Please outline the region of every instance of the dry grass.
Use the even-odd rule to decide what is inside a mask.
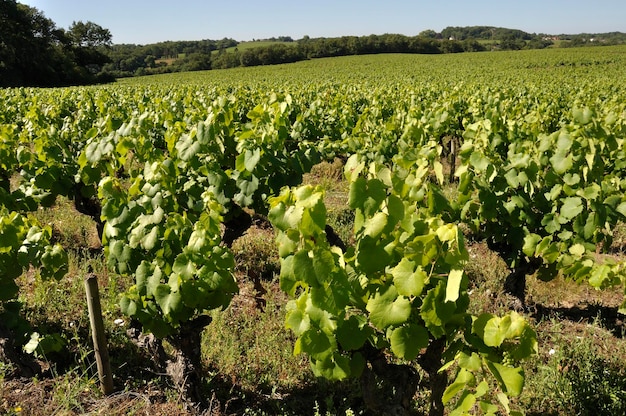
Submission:
[[[95,223],[88,217],[78,212],[75,208],[73,202],[64,197],[58,196],[52,207],[39,210],[33,214],[42,225],[51,225],[53,232],[52,238],[54,243],[59,243],[66,249],[78,251],[83,250],[87,250],[96,251],[101,248],[101,243],[97,233]]]
[[[164,395],[162,390],[158,390],[147,388],[140,392],[120,392],[104,397],[99,391],[93,379],[86,379],[76,376],[66,375],[51,379],[37,380],[26,382],[15,380],[4,382],[0,391],[0,412],[4,415],[57,416],[90,415],[114,416],[121,415],[160,415],[169,416],[191,414],[184,410],[183,406]]]

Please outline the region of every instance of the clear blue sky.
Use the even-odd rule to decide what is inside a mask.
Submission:
[[[39,9],[59,27],[67,28],[75,21],[91,21],[111,31],[114,43],[146,44],[169,40],[191,40],[231,38],[241,41],[291,35],[295,40],[307,35],[311,37],[397,33],[411,36],[427,29],[439,31],[448,26],[465,26],[486,25],[519,29],[532,33],[562,34],[593,33],[616,31],[626,32],[626,0],[476,0],[472,1],[454,0],[435,1],[415,0],[311,0],[305,1],[289,0],[220,0],[37,0],[17,0]]]

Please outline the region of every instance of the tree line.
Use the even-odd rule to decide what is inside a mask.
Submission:
[[[296,41],[287,35],[264,40],[274,43],[239,49],[240,43],[233,39],[186,41],[169,41],[145,45],[125,44],[113,45],[111,32],[92,22],[74,22],[67,30],[59,28],[38,9],[10,0],[0,0],[0,87],[21,86],[61,86],[110,82],[116,78],[176,72],[290,63],[315,58],[387,53],[435,54],[500,50],[537,49],[551,46],[556,37],[526,33],[520,30],[484,26],[462,27],[447,27],[439,33],[427,29],[415,37],[396,34],[310,38],[306,36]],[[606,36],[594,35],[560,35],[560,46],[596,45],[622,43],[626,40],[626,34],[612,33]]]
[[[270,45],[263,45],[240,50],[233,44],[227,48],[215,47],[208,51],[201,48],[202,42],[215,42],[213,41],[198,41],[196,46],[189,46],[171,63],[164,59],[155,59],[157,55],[151,49],[153,45],[138,47],[127,46],[125,51],[131,54],[126,56],[119,47],[112,47],[109,55],[113,61],[103,67],[117,77],[172,72],[183,70],[203,70],[289,63],[316,58],[371,54],[392,53],[434,54],[484,51],[489,48],[476,39],[466,39],[460,40],[436,38],[421,35],[415,36],[408,36],[397,34],[382,34],[384,35],[348,36],[329,38],[311,38],[306,36],[296,41],[279,41]],[[551,43],[539,45],[543,48]]]
[[[440,32],[425,30],[415,37],[396,34],[310,38],[305,36],[297,41],[286,35],[263,40],[275,42],[269,45],[263,44],[249,48],[238,48],[240,42],[226,38],[219,41],[210,40],[179,42],[165,42],[146,46],[130,45],[115,45],[108,50],[112,61],[103,68],[118,77],[198,70],[218,69],[287,63],[316,58],[385,53],[437,54],[499,50],[541,49],[554,45],[554,39],[562,39],[561,47],[589,44],[594,35],[587,35],[585,44],[581,39],[586,38],[577,35],[550,36],[543,34],[531,34],[520,30],[486,26],[447,27]],[[594,44],[613,44],[626,42],[626,34],[595,35],[597,40],[601,35],[602,41]]]
[[[117,77],[122,77],[161,73],[211,69],[211,57],[214,51],[221,51],[239,45],[235,39],[224,38],[219,40],[181,41],[169,41],[146,45],[126,44],[113,45],[107,48],[105,52],[109,58],[109,62],[103,66],[102,71]]]
[[[154,74],[172,72],[217,69],[289,63],[315,58],[384,53],[440,54],[445,53],[476,52],[490,50],[506,50],[539,49],[554,45],[554,39],[562,39],[561,47],[591,44],[590,40],[602,38],[595,45],[621,43],[626,42],[626,34],[616,33],[601,35],[569,35],[551,36],[543,34],[531,34],[520,30],[487,26],[447,27],[439,33],[428,29],[415,36],[396,34],[310,38],[305,36],[297,41],[288,36],[265,39],[276,43],[239,49],[240,43],[233,39],[176,42],[164,42],[145,46],[131,45],[115,45],[107,50],[112,61],[104,66],[104,70],[117,77]]]

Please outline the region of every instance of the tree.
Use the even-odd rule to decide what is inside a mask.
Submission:
[[[211,69],[211,57],[209,54],[199,53],[191,53],[184,58],[177,61],[172,65],[180,71],[192,71],[207,70]]]
[[[111,40],[110,32],[92,23],[86,24],[85,38],[81,41],[85,46],[75,42],[73,34],[59,28],[38,9],[10,0],[0,0],[0,86],[41,86],[46,87],[93,83],[100,80],[95,74],[107,59],[94,46],[110,44]]]
[[[46,80],[55,79],[60,75],[50,67],[60,60],[59,50],[54,46],[64,41],[62,31],[58,31],[52,21],[48,19],[36,9],[16,2],[12,0],[1,0],[0,5],[0,69],[0,86],[35,85],[45,83]]]
[[[464,51],[463,46],[459,42],[452,40],[443,40],[441,44],[441,50],[445,53],[459,53]]]
[[[100,46],[110,46],[112,43],[112,36],[109,30],[89,21],[85,23],[81,21],[75,22],[75,20],[69,28],[68,34],[70,38],[75,46],[92,48]]]
[[[437,38],[437,33],[433,30],[428,29],[430,30],[425,30],[419,33],[419,36],[433,39]]]

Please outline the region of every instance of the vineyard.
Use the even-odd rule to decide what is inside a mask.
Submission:
[[[612,47],[427,56],[387,55],[313,60],[290,65],[144,77],[98,87],[0,90],[0,409],[7,414],[356,414],[619,414],[626,411],[626,354],[621,313],[626,313],[626,193],[626,47]],[[99,392],[82,283],[88,274],[99,279],[116,393],[106,396]],[[38,405],[15,391],[41,391]]]

